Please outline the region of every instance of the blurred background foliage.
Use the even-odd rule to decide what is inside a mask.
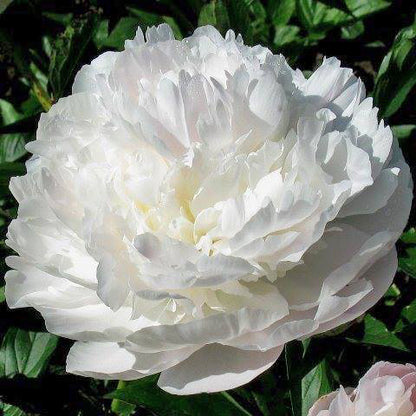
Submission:
[[[186,37],[199,25],[212,24],[224,34],[230,28],[243,35],[246,43],[267,45],[273,52],[285,54],[292,67],[301,67],[307,77],[325,56],[336,56],[362,78],[380,110],[380,114],[391,126],[413,171],[416,165],[416,43],[415,2],[411,0],[140,0],[0,0],[0,225],[1,275],[7,270],[3,258],[11,253],[4,243],[8,223],[16,214],[16,204],[8,190],[9,177],[25,173],[24,162],[28,156],[23,146],[34,138],[39,116],[61,97],[70,93],[74,76],[81,66],[106,50],[122,50],[125,40],[133,37],[138,25],[143,28],[165,22],[171,26],[178,38]],[[408,228],[399,243],[400,265],[395,282],[380,302],[362,318],[337,330],[303,342],[294,342],[285,347],[285,353],[273,368],[247,386],[225,393],[184,397],[171,396],[155,387],[157,376],[129,383],[105,382],[64,374],[65,358],[71,343],[47,333],[41,318],[34,310],[8,311],[4,297],[4,280],[0,282],[0,410],[6,416],[41,415],[223,415],[306,416],[310,406],[318,397],[339,385],[356,385],[359,377],[376,361],[412,362],[415,358],[416,342],[416,244],[415,215],[413,211]]]

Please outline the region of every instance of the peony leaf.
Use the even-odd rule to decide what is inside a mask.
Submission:
[[[216,26],[216,16],[215,11],[216,3],[214,2],[210,2],[202,7],[198,18],[198,26],[211,25]]]
[[[14,162],[25,154],[26,154],[25,145],[31,135],[21,133],[9,134],[0,134],[0,163],[7,162]],[[16,111],[12,104],[4,100],[0,100],[0,112],[3,123],[1,125],[6,126],[18,122],[23,117],[20,113]]]
[[[129,416],[133,413],[135,408],[136,408],[136,405],[125,402],[121,400],[115,399],[114,398],[111,404],[111,408],[112,412],[120,416]],[[117,389],[121,389],[125,388],[126,384],[126,382],[122,380],[121,379],[118,383]]]
[[[391,2],[384,0],[344,0],[348,8],[355,17],[360,19],[375,13],[383,10],[391,6]]]
[[[167,23],[171,28],[175,36],[175,38],[179,40],[183,38],[182,32],[175,19],[169,16],[163,16],[145,11],[132,7],[127,7],[128,11],[134,16],[138,18],[139,24],[141,28],[145,31],[147,27],[154,25],[158,25],[163,23]]]
[[[407,257],[400,257],[399,260],[399,267],[402,271],[408,275],[413,278],[416,278],[416,248],[414,247],[413,247],[406,249]]]
[[[406,124],[402,125],[390,126],[395,136],[399,141],[408,139],[412,136],[416,134],[416,125],[412,124]]]
[[[0,14],[2,14],[13,1],[14,0],[1,0],[0,3]]]
[[[227,9],[224,4],[222,0],[214,0],[209,3],[203,6],[200,12],[198,20],[198,26],[207,25],[213,25],[223,34],[229,29],[230,25],[229,17]]]
[[[252,25],[253,21],[252,16],[252,10],[251,6],[254,1],[248,0],[229,0],[224,3],[226,4],[230,21],[231,27],[236,33],[240,33],[246,41],[248,43],[252,43],[253,30]]]
[[[101,20],[93,36],[93,41],[98,50],[99,49],[102,48],[107,39],[109,35],[109,21],[106,19],[102,20]]]
[[[309,32],[312,39],[322,38],[325,32],[331,29],[348,23],[353,21],[353,16],[338,8],[329,7],[322,2],[310,0],[297,0],[297,15],[305,29]]]
[[[274,43],[278,49],[279,48],[292,43],[298,43],[301,41],[301,37],[299,36],[300,30],[299,26],[289,25],[283,26],[276,26],[276,30],[274,39]]]
[[[395,113],[401,106],[410,92],[416,86],[416,21],[413,25],[406,28],[399,32],[395,39],[392,47],[390,51],[385,57],[382,63],[375,83],[374,94],[375,105],[380,107],[380,117],[388,117]]]
[[[339,9],[347,13],[350,13],[350,11],[348,7],[347,8],[346,0],[320,0],[322,3],[328,6]]]
[[[68,26],[63,34],[59,37],[55,43],[51,58],[49,72],[49,80],[54,96],[55,101],[63,95],[68,84],[73,78],[75,72],[78,68],[81,59],[98,26],[98,19],[96,15],[90,15],[85,19],[74,21],[71,26]]]
[[[48,333],[38,332],[30,332],[15,328],[10,328],[4,337],[0,350],[0,377],[10,377],[18,374],[22,374],[30,378],[34,378],[40,375],[44,370],[51,356],[57,345],[58,337]]]
[[[24,163],[12,162],[5,162],[0,164],[0,195],[2,196],[10,194],[9,187],[10,178],[14,176],[18,176],[23,175],[26,171]]]
[[[270,1],[268,5],[268,10],[270,17],[272,21],[275,25],[285,25],[289,22],[295,11],[296,7],[296,0],[279,0],[277,1]]]
[[[71,13],[62,14],[60,13],[45,12],[41,14],[48,19],[52,21],[62,25],[65,26],[70,24],[73,18],[73,14]]]
[[[362,21],[357,21],[347,26],[341,28],[341,37],[344,39],[350,40],[355,39],[363,34],[365,29],[364,24]]]
[[[138,18],[134,17],[122,17],[118,22],[107,38],[101,45],[119,50],[123,49],[125,40],[134,38],[137,28],[140,23]]]
[[[307,416],[309,410],[318,398],[332,391],[332,388],[329,375],[329,368],[326,360],[323,360],[305,376],[302,380],[302,416]]]
[[[411,349],[414,350],[415,344],[415,339],[414,335],[416,327],[416,299],[406,306],[401,309],[400,317],[396,323],[394,330],[396,333],[400,333],[401,338],[404,339]]]
[[[408,349],[400,338],[397,337],[393,332],[388,329],[384,323],[378,320],[370,315],[367,315],[364,320],[364,334],[361,340],[352,339],[348,339],[349,341],[362,343],[365,344],[384,346],[392,348],[403,351],[408,351]]]
[[[412,303],[402,309],[401,314],[402,317],[408,322],[412,324],[416,323],[416,301],[415,299]]]
[[[267,36],[267,29],[265,22],[267,14],[261,2],[248,0],[230,0],[226,1],[220,0],[214,0],[203,6],[200,12],[198,20],[198,25],[213,25],[224,35],[229,28],[233,29],[236,33],[242,35],[246,42],[251,43],[253,39],[253,33],[261,37]]]
[[[401,239],[404,243],[409,244],[416,244],[416,229],[413,227],[411,228],[402,234]]]
[[[412,277],[416,279],[416,247],[414,246],[416,243],[416,232],[414,228],[411,228],[402,235],[401,240],[405,243],[410,245],[410,247],[406,247],[405,251],[406,255],[399,258],[399,267],[403,272]]]
[[[251,414],[246,410],[228,393],[202,394],[194,396],[174,396],[167,393],[160,389],[156,385],[157,377],[151,376],[140,380],[127,383],[125,387],[114,391],[106,395],[105,398],[117,399],[126,403],[143,406],[161,416],[187,415],[198,416],[204,416],[208,414],[221,414],[221,416],[248,416]]]
[[[9,181],[10,177],[22,175],[25,173],[25,167],[23,163],[13,162],[6,162],[0,164],[0,185],[3,186],[8,186]]]
[[[291,63],[295,62],[304,49],[307,44],[308,40],[306,37],[301,36],[300,32],[301,30],[298,26],[292,25],[285,25],[281,26],[276,26],[275,29],[274,42],[274,46],[277,52],[282,54],[287,55],[289,62]]]
[[[41,374],[45,369],[51,356],[55,349],[59,338],[49,333],[33,332],[26,331],[16,328],[10,328],[4,337],[0,349],[0,377],[12,377],[18,374],[22,374],[29,378],[35,378]],[[22,416],[26,414],[18,407],[5,403],[0,403],[0,408],[5,416]]]
[[[22,410],[15,406],[8,404],[0,402],[0,410],[4,413],[1,413],[2,415],[7,416],[23,416],[27,414]]]

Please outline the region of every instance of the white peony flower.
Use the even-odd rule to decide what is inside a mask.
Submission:
[[[365,95],[363,83],[331,57],[307,79],[289,67],[284,58],[260,46],[248,47],[230,30],[224,39],[212,26],[201,27],[183,41],[176,41],[168,25],[148,28],[145,39],[140,29],[123,52],[106,52],[78,72],[71,96],[59,100],[39,121],[36,141],[26,146],[35,155],[27,163],[27,175],[11,179],[10,189],[19,203],[18,218],[9,227],[7,244],[19,254],[8,258],[6,297],[10,308],[34,307],[43,315],[49,332],[76,340],[67,360],[68,372],[99,378],[131,380],[160,372],[159,386],[175,395],[219,391],[245,384],[274,364],[286,342],[325,331],[356,318],[373,305],[391,284],[398,263],[394,246],[408,219],[411,200],[410,173],[390,129],[377,121],[377,110]]]
[[[342,387],[336,391],[320,398],[312,407],[307,416],[416,416],[416,367],[410,364],[403,365],[386,362],[378,362],[364,375],[356,389],[348,389],[344,390]]]

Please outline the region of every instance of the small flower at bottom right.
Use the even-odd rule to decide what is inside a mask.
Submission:
[[[369,370],[360,380],[358,386],[354,389],[341,387],[337,390],[320,398],[312,407],[309,411],[308,416],[416,416],[416,367],[410,363],[405,365],[387,362],[378,362],[372,366]]]

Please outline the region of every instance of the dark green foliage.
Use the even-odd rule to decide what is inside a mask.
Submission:
[[[61,97],[70,94],[74,76],[81,66],[106,50],[122,50],[125,40],[133,37],[137,28],[166,22],[171,25],[177,38],[187,37],[198,25],[212,24],[223,34],[230,28],[242,34],[246,43],[267,45],[274,53],[283,53],[294,67],[300,67],[307,76],[325,56],[336,56],[362,78],[380,111],[392,128],[412,169],[416,164],[416,26],[414,22],[416,7],[411,0],[162,0],[156,2],[148,0],[8,0],[0,2],[0,187],[1,275],[7,270],[3,259],[11,253],[4,243],[7,226],[16,213],[16,203],[8,190],[9,178],[25,172],[24,162],[29,157],[23,146],[34,138],[39,115]],[[331,332],[303,342],[295,341],[286,346],[284,354],[271,369],[247,386],[224,393],[186,397],[171,396],[156,387],[156,376],[117,386],[117,382],[106,382],[66,375],[64,371],[65,359],[71,343],[48,334],[39,315],[31,310],[9,311],[4,301],[4,280],[0,282],[1,333],[0,364],[0,407],[6,416],[43,415],[181,415],[306,416],[310,406],[319,397],[340,385],[353,386],[369,367],[378,360],[414,362],[416,319],[416,243],[415,217],[413,212],[408,227],[399,244],[399,270],[394,284],[379,303],[364,317]]]

